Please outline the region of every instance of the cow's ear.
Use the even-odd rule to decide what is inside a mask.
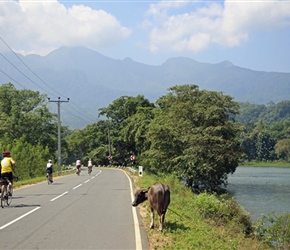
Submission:
[[[144,189],[143,192],[144,190],[144,194],[147,199],[148,197],[148,190],[150,189]]]

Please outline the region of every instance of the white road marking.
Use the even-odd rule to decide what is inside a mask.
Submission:
[[[41,208],[42,207],[36,207],[36,208],[19,217],[8,223],[0,227],[0,231],[1,230],[16,222],[21,219],[30,214]]]
[[[133,217],[135,228],[135,237],[136,249],[141,250],[142,250],[142,245],[140,229],[136,209],[135,207],[131,206],[132,208]],[[130,178],[127,173],[124,174],[126,174],[128,179],[129,179],[130,185],[131,195],[132,203],[134,200],[133,187],[132,182]]]
[[[83,185],[81,184],[80,184],[76,186],[72,189],[77,189],[79,187]]]
[[[1,230],[7,227],[23,218],[32,213],[41,208],[40,206],[39,206],[23,215],[2,226],[0,227],[0,231]],[[67,194],[69,192],[67,191],[58,196],[50,200],[50,201],[54,201],[59,198]],[[101,173],[103,171],[98,171],[100,172],[91,178],[92,179],[93,179]],[[72,189],[77,189],[79,187],[83,185],[81,184],[80,184],[76,186]],[[90,181],[90,180],[89,178],[88,180],[83,183],[86,183]]]
[[[65,192],[58,196],[50,200],[51,201],[53,201],[59,198],[68,193],[68,191]]]
[[[100,175],[102,171],[101,170],[94,176],[90,178],[93,179],[99,175],[99,173]]]

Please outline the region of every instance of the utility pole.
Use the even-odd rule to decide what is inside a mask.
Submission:
[[[69,98],[68,97],[66,101],[62,101],[61,102],[60,97],[58,97],[58,100],[50,100],[50,98],[48,98],[48,101],[51,102],[56,102],[58,106],[58,170],[60,173],[61,169],[61,129],[60,112],[60,104],[63,102],[69,102]]]
[[[110,120],[108,120],[108,140],[109,154],[109,158],[108,156],[109,161],[109,165],[111,166],[112,160],[112,153],[111,148],[110,133]]]

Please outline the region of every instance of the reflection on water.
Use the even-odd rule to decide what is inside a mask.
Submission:
[[[290,212],[290,168],[262,167],[238,167],[236,171],[233,175],[229,175],[228,180],[228,190],[236,199],[240,205],[241,205],[250,213],[253,220],[259,219],[262,213],[266,215],[271,212],[275,212],[276,216]]]

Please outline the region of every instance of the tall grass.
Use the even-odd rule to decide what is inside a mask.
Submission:
[[[232,198],[225,196],[219,196],[211,194],[205,194],[195,195],[179,181],[174,176],[150,175],[144,173],[142,177],[132,174],[136,188],[146,188],[158,181],[168,184],[171,191],[171,202],[167,211],[165,222],[165,228],[162,233],[158,231],[158,216],[155,216],[156,229],[149,229],[150,220],[149,207],[148,202],[141,203],[139,210],[143,218],[143,222],[148,234],[150,249],[163,249],[186,250],[184,249],[207,250],[213,249],[220,250],[233,250],[237,249],[244,250],[265,250],[271,248],[255,238],[252,229],[250,217]]]

